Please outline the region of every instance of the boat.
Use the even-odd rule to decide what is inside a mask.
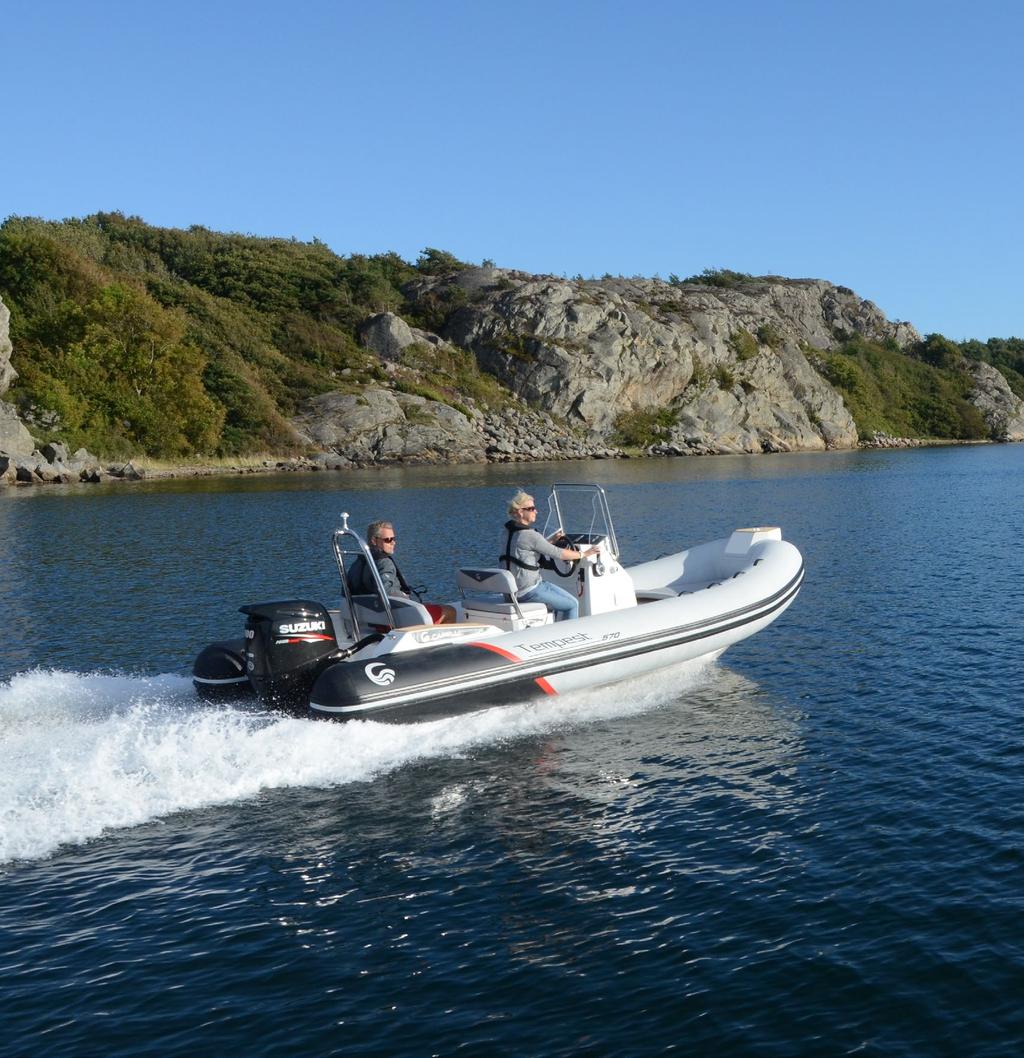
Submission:
[[[417,722],[613,683],[699,658],[711,658],[768,626],[791,605],[801,587],[805,570],[800,552],[773,526],[738,528],[725,537],[628,567],[623,566],[605,489],[595,483],[563,483],[552,486],[544,532],[563,530],[557,545],[590,552],[574,562],[544,561],[541,575],[578,595],[579,617],[557,622],[543,604],[518,600],[514,576],[502,567],[460,567],[456,572],[455,623],[435,624],[418,598],[386,594],[365,540],[349,526],[346,512],[330,540],[341,584],[336,606],[300,599],[243,605],[244,636],[211,643],[198,654],[193,667],[193,685],[207,702],[253,695],[270,708],[317,718]],[[356,563],[365,563],[377,583],[375,593],[354,593],[352,572]],[[364,575],[354,581],[366,588]]]

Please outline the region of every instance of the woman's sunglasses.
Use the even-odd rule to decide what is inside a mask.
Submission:
[[[531,506],[520,507],[519,510],[526,512],[532,512],[537,510],[536,506],[531,505]]]

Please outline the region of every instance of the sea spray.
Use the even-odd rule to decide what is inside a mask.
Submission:
[[[418,724],[385,724],[373,721],[320,722],[265,712],[252,704],[240,709],[199,705],[188,679],[171,675],[144,677],[34,670],[0,685],[0,862],[46,856],[64,844],[81,844],[113,828],[136,826],[181,811],[254,799],[264,790],[294,787],[327,787],[371,779],[420,759],[459,756],[478,746],[542,734],[603,718],[610,719],[659,706],[702,678],[708,664],[698,662],[622,686],[584,691],[540,702],[501,708]]]

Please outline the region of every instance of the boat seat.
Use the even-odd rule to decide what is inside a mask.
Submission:
[[[421,603],[408,597],[389,595],[388,599],[397,628],[425,624],[434,624],[431,615]],[[381,600],[377,595],[354,595],[352,599],[355,609],[355,615],[362,626],[371,626],[377,630],[390,628]]]
[[[476,613],[491,613],[501,615],[521,615],[547,613],[547,607],[541,603],[518,603],[510,601],[486,599],[478,597],[474,597],[466,603]]]
[[[476,613],[486,613],[524,618],[533,615],[538,617],[547,615],[548,609],[543,603],[519,602],[516,597],[517,589],[514,577],[509,571],[501,568],[459,568],[456,575],[456,583],[466,602],[466,606]],[[467,591],[473,593],[472,598],[466,599]]]

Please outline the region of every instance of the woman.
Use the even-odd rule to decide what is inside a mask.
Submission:
[[[509,502],[508,511],[510,518],[504,525],[500,562],[516,578],[517,598],[523,602],[541,602],[555,613],[555,620],[572,620],[579,616],[579,606],[576,597],[560,587],[541,578],[539,561],[542,556],[570,561],[578,560],[592,553],[594,549],[583,552],[568,548],[558,548],[533,527],[537,517],[537,509],[532,496],[519,489]],[[563,532],[560,528],[553,536],[557,537]]]

